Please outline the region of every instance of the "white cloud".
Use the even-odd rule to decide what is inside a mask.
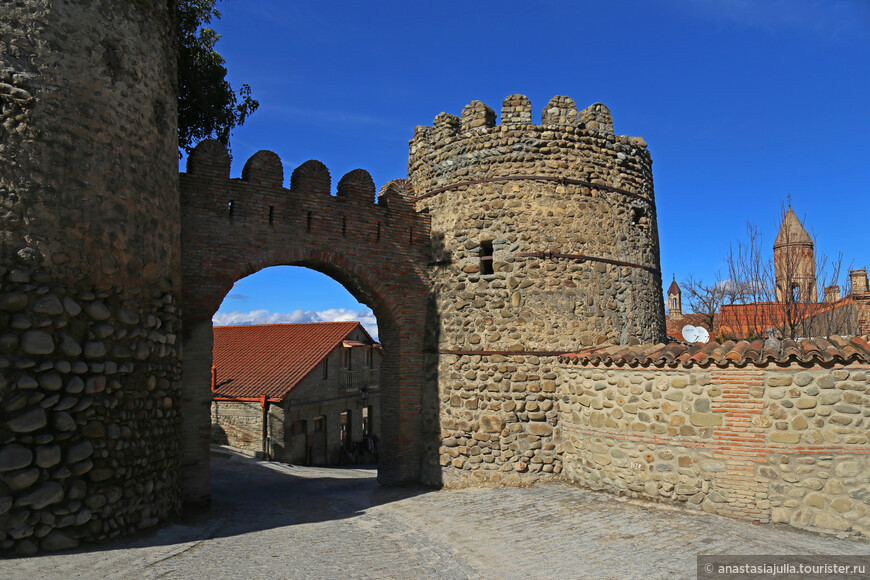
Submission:
[[[299,120],[311,123],[338,124],[342,126],[351,125],[384,127],[393,128],[398,127],[398,122],[392,118],[381,117],[344,111],[299,107],[283,105],[269,105],[263,108],[273,115],[286,117],[295,120]]]
[[[807,33],[831,40],[848,40],[856,35],[866,36],[866,25],[870,11],[864,2],[851,0],[769,0],[762,2],[755,0],[671,0],[672,4],[708,19],[730,21],[738,25],[760,29],[770,33],[782,30]]]
[[[314,311],[298,309],[286,313],[272,312],[262,309],[245,312],[219,312],[214,315],[212,321],[215,326],[290,323],[313,322],[332,322],[359,321],[374,339],[378,341],[378,331],[376,318],[371,310],[366,309],[359,311],[343,308],[332,308],[320,311]]]

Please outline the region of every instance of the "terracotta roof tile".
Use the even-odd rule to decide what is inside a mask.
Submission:
[[[687,367],[712,365],[722,367],[730,366],[761,365],[771,362],[780,363],[799,362],[803,363],[834,362],[846,364],[852,362],[870,363],[870,344],[865,337],[847,337],[833,336],[828,340],[824,338],[802,339],[798,341],[787,339],[781,341],[774,339],[718,343],[696,344],[690,345],[678,343],[664,344],[646,344],[630,346],[612,346],[604,348],[592,348],[560,356],[562,363],[574,364]]]
[[[768,329],[783,328],[787,323],[787,306],[778,302],[762,302],[758,303],[724,305],[720,308],[719,325],[719,332],[734,336],[741,337],[756,334],[765,334]],[[851,302],[853,298],[849,296],[834,303],[801,303],[792,307],[791,316],[794,320],[804,320],[841,307]],[[675,336],[669,326],[668,333]]]
[[[214,328],[213,362],[217,373],[217,389],[213,392],[214,397],[253,399],[266,395],[269,399],[280,400],[307,375],[356,328],[362,328],[359,322],[328,322],[324,323],[307,323],[260,325],[224,326]]]

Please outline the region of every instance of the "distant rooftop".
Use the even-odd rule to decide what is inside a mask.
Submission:
[[[212,396],[250,400],[255,400],[263,395],[272,400],[281,400],[335,348],[341,345],[356,328],[361,329],[370,342],[375,343],[358,321],[256,325],[222,326],[214,327],[213,364],[217,370],[217,387]]]

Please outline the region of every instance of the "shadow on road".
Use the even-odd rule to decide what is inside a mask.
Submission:
[[[118,550],[132,550],[202,541],[209,538],[230,537],[280,527],[343,519],[357,516],[369,508],[429,493],[434,489],[421,486],[382,487],[377,483],[377,466],[326,467],[300,467],[274,462],[262,462],[227,450],[213,450],[211,456],[212,505],[207,508],[186,511],[164,527],[113,542],[87,546],[63,553],[72,555]],[[30,558],[37,559],[44,556],[38,555]]]

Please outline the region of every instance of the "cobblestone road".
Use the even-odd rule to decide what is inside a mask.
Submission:
[[[133,541],[69,553],[0,562],[0,577],[32,580],[44,578],[207,578],[211,580],[230,578],[576,578],[602,579],[695,578],[696,554],[870,554],[870,543],[827,538],[778,526],[756,526],[716,516],[628,501],[564,485],[549,485],[526,489],[476,489],[441,491],[380,488],[375,481],[375,470],[306,468],[256,461],[220,450],[212,455],[213,512],[183,521]]]

